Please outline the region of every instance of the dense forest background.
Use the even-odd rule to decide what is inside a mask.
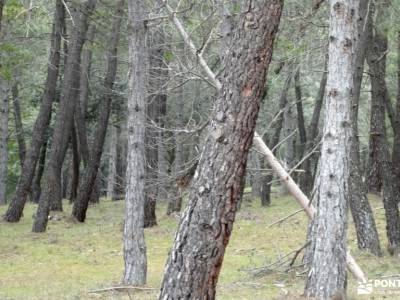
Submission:
[[[237,211],[241,223],[247,208],[252,215],[283,218],[279,224],[298,217],[285,202],[289,194],[298,200],[312,221],[301,220],[305,237],[294,258],[304,251],[303,266],[307,271],[305,296],[346,298],[346,263],[358,281],[367,279],[349,253],[346,257],[347,215],[349,210],[349,226],[363,269],[367,268],[362,255],[398,257],[400,253],[400,56],[399,1],[323,1],[236,1],[150,1],[0,0],[0,199],[2,219],[1,227],[14,230],[22,219],[35,233],[45,232],[52,221],[66,218],[74,226],[98,215],[101,204],[114,213],[124,205],[124,217],[116,230],[123,238],[124,284],[138,286],[146,284],[147,261],[144,228],[178,227],[161,286],[161,299],[213,299],[220,270]],[[275,210],[282,200],[282,216]]]

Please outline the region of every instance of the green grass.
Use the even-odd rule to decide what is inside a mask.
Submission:
[[[61,220],[50,220],[46,234],[31,234],[32,217],[37,206],[30,204],[26,206],[24,218],[17,224],[0,223],[0,300],[20,299],[130,299],[126,291],[114,292],[88,293],[92,290],[119,285],[123,270],[122,247],[122,222],[124,205],[123,201],[113,202],[106,199],[97,205],[90,207],[86,224],[78,224],[71,221],[69,217],[71,206],[65,202],[65,214],[58,214]],[[272,207],[262,208],[258,201],[244,201],[241,211],[238,213],[232,237],[226,253],[218,287],[218,299],[294,299],[302,293],[304,284],[304,276],[297,276],[300,269],[258,276],[251,275],[247,270],[270,264],[286,254],[301,247],[304,243],[307,226],[307,220],[304,214],[300,213],[280,224],[269,226],[273,222],[297,210],[297,203],[289,196],[273,199]],[[152,287],[156,290],[130,292],[131,299],[156,299],[167,255],[172,242],[177,225],[177,218],[165,216],[165,205],[159,205],[157,211],[159,226],[146,230],[146,238],[148,253],[148,287]],[[377,258],[357,250],[353,226],[350,224],[348,243],[356,259],[370,278],[377,278],[383,275],[398,273],[398,261],[390,257],[386,250],[383,257]],[[386,245],[384,213],[380,199],[370,196],[380,233],[382,246]],[[355,295],[356,281],[349,275],[349,294],[351,299],[372,299]],[[0,207],[0,215],[4,213],[6,207]],[[391,298],[388,296],[384,299],[398,299],[400,296]],[[297,263],[301,263],[300,256]]]

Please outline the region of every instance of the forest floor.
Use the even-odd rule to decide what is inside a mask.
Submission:
[[[101,203],[90,207],[86,224],[77,224],[71,221],[69,217],[71,206],[65,201],[65,213],[59,213],[49,222],[48,231],[43,234],[31,234],[32,219],[36,206],[32,204],[27,205],[24,218],[17,224],[0,223],[0,300],[23,299],[55,299],[156,299],[167,255],[177,227],[177,218],[165,215],[166,205],[158,205],[157,213],[159,226],[146,230],[146,238],[148,254],[148,290],[114,291],[92,291],[119,285],[123,270],[122,243],[122,224],[124,205],[123,201],[115,202],[105,199]],[[263,209],[257,200],[249,201],[247,196],[238,215],[231,240],[226,253],[219,282],[217,299],[299,299],[303,290],[305,275],[301,266],[301,253],[294,264],[297,268],[286,270],[297,249],[304,245],[307,228],[306,216],[301,212],[279,224],[271,225],[276,221],[298,210],[298,204],[289,196],[275,197],[271,206]],[[354,256],[369,278],[376,279],[399,273],[398,261],[390,257],[385,248],[383,257],[377,258],[371,255],[358,251],[353,227],[350,223],[349,239],[348,243]],[[375,196],[370,196],[380,233],[382,247],[386,248],[385,224],[381,200]],[[357,284],[350,274],[348,287],[350,299],[400,299],[400,293],[395,296],[377,294],[365,296],[357,295]],[[5,207],[0,207],[0,215],[4,214]],[[288,260],[285,264],[273,263]]]

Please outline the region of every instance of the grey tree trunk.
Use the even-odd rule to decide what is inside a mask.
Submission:
[[[306,297],[315,297],[319,299],[328,299],[332,297],[342,295],[345,299],[346,287],[346,248],[347,216],[349,185],[350,161],[352,129],[352,102],[353,97],[355,64],[354,55],[356,44],[358,40],[357,27],[359,0],[338,1],[330,0],[329,54],[328,73],[326,92],[326,105],[323,141],[322,141],[319,173],[315,183],[315,193],[313,201],[317,209],[312,226],[312,240],[311,244],[313,255],[310,265],[305,291]]]
[[[94,10],[97,0],[88,0],[81,4],[74,7],[74,11],[76,26],[72,32],[70,43],[69,54],[65,71],[64,80],[61,92],[61,96],[58,114],[54,125],[53,142],[44,174],[44,184],[34,224],[32,230],[34,232],[44,232],[47,226],[49,210],[62,210],[61,179],[61,175],[62,165],[65,155],[70,135],[65,133],[70,133],[73,125],[73,116],[78,97],[81,54],[87,31],[89,18]]]
[[[0,77],[0,99],[1,103],[0,110],[0,205],[3,205],[7,203],[6,199],[7,189],[8,151],[7,147],[8,141],[8,123],[9,101],[9,86],[6,80]]]
[[[247,9],[247,14],[241,14],[226,42],[228,46],[222,56],[224,69],[221,73],[221,81],[217,85],[220,89],[212,116],[202,154],[190,190],[187,206],[181,220],[166,266],[159,299],[215,299],[216,287],[225,252],[233,227],[237,206],[243,192],[243,185],[248,153],[251,147],[258,113],[265,87],[266,76],[272,54],[272,47],[279,23],[283,4],[281,1],[270,0],[266,1],[248,0],[244,5]]]
[[[144,236],[144,216],[145,194],[145,180],[146,176],[145,161],[145,147],[146,105],[148,77],[147,73],[148,67],[148,50],[146,42],[148,35],[147,20],[148,12],[143,1],[135,0],[129,0],[129,22],[131,30],[129,38],[129,65],[130,69],[129,86],[128,111],[128,149],[126,199],[124,234],[124,255],[125,269],[123,279],[124,284],[137,285],[142,285],[146,283],[147,265],[146,246]]]
[[[116,7],[116,12],[113,19],[109,43],[109,47],[107,55],[107,67],[104,85],[104,94],[103,94],[99,104],[99,109],[98,122],[90,156],[88,163],[85,169],[82,181],[80,182],[78,195],[73,207],[72,214],[79,222],[84,222],[90,198],[95,187],[99,188],[99,182],[96,183],[96,179],[98,174],[108,125],[111,109],[111,105],[114,93],[113,90],[117,72],[117,53],[119,38],[119,34],[122,20],[123,10],[125,4],[125,0],[118,0]]]
[[[12,199],[4,218],[8,222],[18,222],[22,215],[26,200],[31,188],[32,181],[34,177],[37,163],[40,155],[40,151],[46,138],[46,133],[51,117],[52,105],[56,95],[56,89],[59,72],[62,29],[65,16],[64,6],[61,0],[57,0],[56,2],[52,33],[50,51],[49,65],[47,71],[47,75],[44,94],[43,94],[38,116],[34,125],[32,138],[29,149],[26,154],[23,167],[17,185],[15,194]]]
[[[113,199],[115,190],[114,188],[116,179],[116,172],[117,150],[117,136],[116,127],[113,125],[111,125],[109,131],[109,143],[108,164],[107,189],[107,196],[108,198]]]
[[[368,1],[360,1],[358,24],[358,33],[359,39],[356,45],[354,86],[352,110],[353,130],[351,154],[351,165],[349,186],[350,190],[349,197],[349,203],[357,235],[358,248],[362,250],[366,250],[375,255],[382,255],[381,251],[378,233],[376,227],[374,216],[366,195],[367,189],[361,175],[361,168],[358,132],[358,114],[360,98],[360,92],[363,76],[364,64],[367,45],[369,38],[369,31],[372,30],[372,16],[368,7]]]
[[[167,210],[167,214],[170,214],[174,212],[180,212],[182,207],[182,196],[181,189],[178,183],[180,177],[183,175],[182,172],[184,160],[183,155],[183,137],[181,132],[176,131],[173,133],[174,141],[174,159],[172,169],[172,174],[175,181],[172,186],[170,190],[169,198],[169,202]],[[175,128],[182,128],[183,124],[183,118],[181,106],[184,100],[184,91],[182,86],[177,93],[177,99],[175,101],[174,117],[175,123],[174,122]],[[179,83],[182,85],[183,83]]]
[[[388,249],[391,254],[400,255],[400,218],[398,204],[400,200],[400,196],[397,192],[399,184],[396,179],[390,157],[389,147],[386,135],[385,120],[385,99],[387,91],[384,74],[386,66],[386,56],[381,53],[386,53],[387,47],[387,37],[377,30],[371,37],[367,55],[367,61],[369,66],[372,92],[371,99],[371,110],[374,110],[374,150],[377,156],[376,158],[378,170],[382,175],[383,200],[387,225],[386,228],[389,244]]]

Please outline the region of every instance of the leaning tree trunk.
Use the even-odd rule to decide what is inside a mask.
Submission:
[[[50,208],[54,210],[62,210],[61,177],[62,164],[64,159],[73,123],[73,116],[78,97],[81,54],[88,26],[88,20],[94,9],[97,0],[89,0],[75,7],[75,18],[76,26],[73,31],[70,42],[69,54],[65,71],[64,80],[62,88],[59,109],[54,127],[53,141],[51,150],[45,171],[44,178],[44,184],[34,224],[32,228],[33,232],[42,232],[46,230]]]
[[[127,174],[126,178],[127,182],[125,204],[126,202],[125,214],[124,237],[124,257],[125,267],[123,279],[124,284],[135,285],[142,285],[146,283],[147,269],[147,265],[146,246],[144,236],[144,216],[145,194],[145,180],[146,176],[145,159],[146,102],[148,78],[147,74],[148,66],[149,52],[146,41],[148,34],[147,20],[148,16],[147,9],[143,1],[135,0],[129,0],[129,19],[131,31],[129,39],[129,64],[130,68],[129,87],[128,110],[128,151]]]
[[[44,171],[48,142],[46,137],[45,140],[41,148],[35,177],[34,178],[32,185],[32,199],[31,199],[34,203],[38,203],[40,198],[41,192],[41,181]]]
[[[272,55],[272,47],[279,23],[283,4],[281,1],[270,0],[266,1],[249,0],[244,4],[248,12],[240,16],[226,42],[229,46],[223,54],[223,63],[225,67],[221,74],[222,82],[215,81],[219,90],[203,151],[190,191],[187,207],[182,217],[166,267],[161,289],[160,299],[215,299],[216,286],[221,268],[225,250],[231,234],[237,206],[243,192],[243,178],[245,174],[248,153],[251,146],[260,104],[264,91],[267,71]]]
[[[0,110],[0,205],[6,204],[7,181],[8,159],[8,151],[7,147],[8,141],[8,122],[9,100],[9,90],[8,83],[4,79],[0,77],[0,99],[1,103]]]
[[[107,55],[107,67],[104,85],[105,91],[100,101],[99,108],[98,122],[94,140],[88,164],[85,169],[83,177],[79,187],[79,191],[72,211],[72,216],[80,222],[84,222],[86,217],[86,213],[90,199],[99,171],[107,129],[111,109],[111,105],[114,93],[113,92],[113,88],[117,72],[117,52],[119,39],[119,35],[122,19],[122,17],[125,0],[119,0],[116,7],[116,12],[113,20],[109,43],[109,47]]]
[[[377,156],[377,160],[380,170],[377,171],[382,174],[383,192],[383,201],[387,225],[386,228],[389,244],[388,248],[391,254],[400,255],[400,220],[398,204],[400,196],[397,192],[397,183],[394,173],[393,166],[390,159],[389,147],[386,135],[385,120],[385,99],[387,91],[384,74],[386,66],[386,55],[381,55],[387,51],[387,37],[379,32],[376,32],[371,38],[367,55],[367,60],[370,70],[370,75],[372,92],[371,99],[371,107],[375,112],[374,141],[374,145]]]
[[[47,76],[44,94],[43,94],[38,116],[35,122],[32,135],[32,138],[29,149],[26,153],[23,167],[17,185],[15,194],[11,201],[4,218],[7,222],[18,222],[22,215],[26,200],[31,188],[32,181],[34,177],[37,163],[40,155],[40,150],[44,142],[47,129],[50,122],[53,101],[56,97],[56,89],[59,72],[60,58],[60,53],[62,30],[65,15],[64,6],[61,0],[57,0],[53,23],[49,63],[47,71]]]
[[[368,7],[368,1],[361,1],[359,9],[358,28],[358,33],[359,39],[356,45],[355,60],[354,93],[352,108],[352,121],[353,129],[351,155],[351,165],[349,186],[350,190],[349,197],[349,203],[357,235],[358,248],[362,250],[366,250],[377,256],[382,255],[380,244],[373,213],[366,194],[367,189],[361,175],[361,167],[358,132],[358,116],[360,97],[360,92],[363,76],[364,65],[367,43],[369,40],[369,31],[372,30],[372,16]]]
[[[328,72],[326,91],[326,99],[325,120],[318,178],[316,180],[315,194],[313,201],[316,205],[317,209],[314,220],[312,223],[311,246],[313,254],[307,279],[305,293],[306,297],[315,297],[319,299],[329,299],[346,293],[346,245],[348,197],[349,189],[348,185],[350,166],[350,159],[352,128],[351,109],[354,85],[354,53],[356,44],[358,40],[357,31],[357,24],[359,5],[358,0],[339,1],[331,0],[330,5],[329,55]]]

